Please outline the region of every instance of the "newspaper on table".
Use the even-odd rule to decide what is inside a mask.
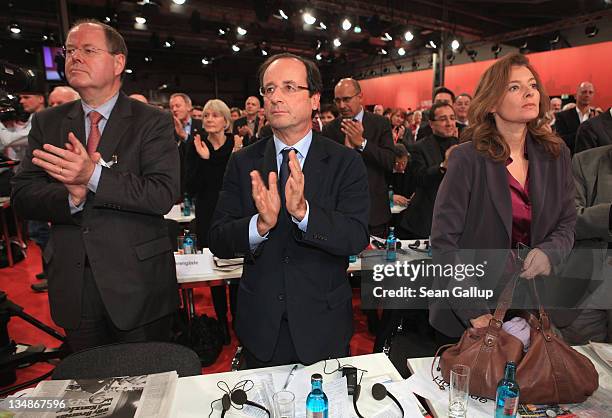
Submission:
[[[53,380],[40,382],[30,396],[34,398],[46,398],[63,399],[65,406],[54,411],[22,412],[15,414],[20,418],[54,418],[83,417],[96,418],[100,417],[139,418],[143,417],[152,418],[166,418],[169,414],[176,388],[178,376],[175,370],[170,372],[138,376],[128,376],[98,379]]]

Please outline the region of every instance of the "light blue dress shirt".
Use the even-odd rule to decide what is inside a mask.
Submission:
[[[103,115],[98,124],[98,128],[102,136],[102,134],[119,97],[119,92],[118,92],[106,102],[96,108],[91,107],[82,100],[81,103],[84,113],[86,143],[88,142],[91,125],[89,114],[94,110]],[[99,161],[95,166],[94,170],[88,182],[87,188],[95,193],[97,189],[102,170],[102,166]],[[74,214],[84,209],[85,201],[83,201],[79,206],[75,206],[69,196],[68,198],[71,214]]]
[[[275,148],[277,163],[277,174],[279,174],[281,163],[282,165],[282,151],[287,148],[292,148],[296,150],[298,160],[302,169],[312,141],[312,131],[310,130],[302,139],[292,146],[288,146],[275,136],[273,137]],[[268,233],[264,236],[259,235],[257,228],[257,221],[260,214],[255,214],[251,219],[249,225],[249,242],[252,252],[259,245],[267,239]],[[307,231],[309,212],[309,204],[307,200],[306,203],[307,209],[304,217],[301,222],[292,216],[292,220],[298,227],[301,231],[305,232]]]

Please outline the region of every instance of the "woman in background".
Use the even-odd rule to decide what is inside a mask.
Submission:
[[[515,53],[496,61],[482,76],[469,110],[469,126],[461,133],[462,144],[456,148],[449,159],[447,170],[438,192],[434,208],[431,243],[435,256],[444,261],[458,262],[460,249],[474,250],[474,262],[483,262],[491,253],[486,250],[502,250],[502,255],[493,264],[489,258],[486,276],[482,279],[466,279],[459,284],[465,288],[471,286],[485,286],[487,280],[497,280],[508,272],[508,257],[512,256],[510,250],[522,244],[530,248],[522,264],[521,278],[528,279],[550,275],[552,267],[561,263],[573,246],[576,217],[574,185],[571,168],[569,151],[561,139],[538,122],[548,111],[549,101],[536,71],[525,56]],[[446,337],[458,337],[468,327],[486,327],[493,315],[484,299],[464,300],[448,298],[436,300],[430,308],[430,323]],[[528,338],[528,328],[519,332],[509,331],[521,339]],[[494,288],[497,283],[488,282],[489,288]]]
[[[186,156],[186,186],[188,193],[196,198],[196,209],[195,207],[197,244],[200,249],[209,247],[208,234],[213,214],[222,185],[225,169],[232,152],[242,148],[241,138],[231,134],[232,121],[229,108],[223,101],[216,99],[208,101],[204,106],[202,119],[205,135],[195,135],[193,142],[188,144]],[[210,287],[216,315],[223,332],[224,344],[230,344],[230,336],[227,318],[227,299],[225,285]],[[230,285],[230,298],[232,317],[234,317],[237,285]]]

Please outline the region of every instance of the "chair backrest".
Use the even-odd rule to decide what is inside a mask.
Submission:
[[[176,370],[179,377],[201,375],[201,364],[198,355],[190,348],[176,344],[161,342],[140,342],[138,343],[122,343],[103,346],[85,350],[71,354],[59,363],[52,375],[52,379],[57,380],[97,378],[104,378],[120,376],[133,376],[165,372]]]

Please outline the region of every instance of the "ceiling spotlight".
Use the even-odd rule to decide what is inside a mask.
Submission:
[[[308,12],[304,12],[303,17],[304,22],[309,25],[311,25],[315,23],[316,22],[316,18],[310,13]]]
[[[150,56],[148,55],[144,57],[144,61],[148,63],[151,63],[153,60],[154,59]]]
[[[176,43],[174,39],[175,38],[169,37],[163,44],[162,46],[165,48],[174,48],[176,44]]]
[[[343,20],[342,25],[342,29],[346,31],[350,30],[352,26],[352,24],[348,18],[347,18]]]
[[[467,54],[472,61],[475,62],[478,54],[479,53],[475,50],[469,50],[468,49]]]
[[[165,83],[161,84],[158,88],[159,91],[164,90],[168,88],[168,84]]]
[[[555,32],[549,40],[550,45],[551,44],[555,44],[558,43],[560,39],[560,35],[559,32]]]
[[[236,32],[237,30],[238,35],[243,36],[247,34],[247,30],[245,29],[240,26],[238,26]]]
[[[360,26],[356,25],[353,29],[354,33],[358,33],[358,34],[362,32],[362,30]]]
[[[585,35],[588,37],[593,37],[597,35],[598,33],[598,27],[593,25],[594,26],[587,26],[585,29]]]
[[[382,48],[381,48],[379,52],[382,55],[387,55],[388,53],[386,49]]]
[[[142,25],[146,24],[147,21],[146,18],[145,18],[141,16],[137,16],[136,18],[135,16],[135,22],[138,24]]]
[[[529,42],[525,41],[524,42],[519,48],[519,52],[523,54],[527,52],[528,50],[528,43]]]
[[[496,44],[491,47],[491,51],[494,55],[496,59],[497,58],[501,50],[501,46],[498,44]]]
[[[428,45],[427,43],[426,47],[436,49],[437,47],[437,46],[433,40],[429,40]]]
[[[412,41],[414,38],[414,36],[411,31],[406,31],[404,35],[405,40],[408,42]]]
[[[400,47],[397,52],[398,52],[398,55],[403,56],[407,53],[406,52],[404,48],[402,47]]]
[[[389,33],[387,32],[385,32],[383,36],[381,38],[382,40],[387,41],[391,41],[393,39]]]
[[[237,44],[233,44],[232,47],[231,47],[234,52],[239,52],[241,49]]]
[[[173,2],[174,3],[178,5],[183,5],[185,2],[185,0],[172,0]]]
[[[132,72],[134,71],[130,68],[126,68],[125,71],[125,73],[130,74],[134,73]]]
[[[317,61],[321,61],[322,59],[322,55],[321,53],[317,53],[315,57]]]
[[[223,36],[226,35],[227,32],[226,31],[224,28],[219,28],[218,30],[218,34],[219,36]]]
[[[327,28],[327,27],[322,21],[320,22],[319,23],[319,28],[322,30],[326,30]]]
[[[336,48],[341,46],[341,44],[342,44],[340,39],[339,38],[335,38],[333,41],[334,48],[335,46]]]
[[[21,32],[21,28],[19,24],[16,22],[11,22],[8,27],[9,31],[13,34],[18,34]]]
[[[201,63],[204,65],[206,65],[210,64],[211,61],[207,58],[202,58]]]
[[[460,46],[460,42],[456,39],[454,39],[451,43],[451,48],[453,51],[457,51],[458,50]]]
[[[103,20],[104,23],[109,24],[111,21],[111,17],[109,16],[105,16]]]
[[[278,12],[282,19],[287,20],[289,19],[288,15],[281,9],[279,9]]]
[[[264,56],[268,56],[268,52],[264,49],[261,49],[261,55]]]

